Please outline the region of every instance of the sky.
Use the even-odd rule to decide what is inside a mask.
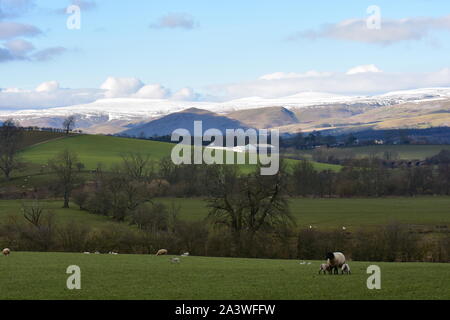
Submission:
[[[145,0],[122,1],[100,0],[0,0],[0,109],[11,109],[53,107],[84,103],[104,98],[130,98],[221,101],[255,96],[274,98],[309,91],[331,92],[336,94],[355,95],[377,94],[397,90],[450,85],[450,2],[442,0],[349,1],[250,0],[246,1],[174,0],[167,1]],[[74,16],[65,11],[72,4],[80,9],[80,29],[69,29],[66,22]]]

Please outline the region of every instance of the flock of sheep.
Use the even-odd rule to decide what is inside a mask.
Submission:
[[[326,257],[327,261],[326,263],[320,265],[319,274],[323,273],[324,274],[328,273],[331,274],[339,274],[339,270],[340,268],[342,274],[351,274],[351,270],[349,265],[346,263],[346,259],[343,253],[339,252],[334,252],[336,253],[328,253]]]
[[[327,262],[320,265],[319,274],[327,274],[325,273],[334,274],[339,274],[339,268],[342,274],[351,274],[350,266],[346,263],[346,259],[343,253],[339,252],[331,253],[331,252],[326,255]],[[161,256],[168,255],[168,250],[164,249],[160,249],[156,254],[156,256]],[[8,256],[11,254],[11,250],[8,248],[2,249],[2,253],[4,256]],[[181,262],[180,258],[172,258],[170,263],[178,264]],[[185,257],[189,256],[188,252],[185,253],[180,256]],[[109,253],[116,255],[119,253],[111,252]],[[87,254],[87,252],[84,253]]]

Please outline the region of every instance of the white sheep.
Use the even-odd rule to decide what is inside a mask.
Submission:
[[[164,249],[159,250],[156,254],[156,256],[165,255],[169,254],[168,253],[168,250]]]
[[[184,253],[180,256],[185,257],[187,257],[191,254],[188,252]]]
[[[328,272],[330,273],[331,272],[331,268],[329,264],[321,264],[320,266],[319,273],[320,275],[323,271],[323,274],[326,274]]]
[[[175,264],[176,263],[178,264],[182,261],[178,258],[172,258],[171,261],[171,263]]]
[[[348,264],[344,264],[341,269],[342,270],[342,274],[351,274],[351,270],[349,265]]]
[[[335,274],[338,274],[339,273],[338,268],[342,268],[342,266],[346,263],[346,259],[343,253],[339,252],[331,253],[332,252],[328,253],[326,257],[327,261],[327,264],[329,264],[331,268],[331,270],[333,270]]]
[[[4,248],[2,252],[4,256],[9,256],[11,252],[12,251],[8,248]]]

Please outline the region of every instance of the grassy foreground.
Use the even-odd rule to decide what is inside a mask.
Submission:
[[[182,259],[181,264],[171,264],[170,257],[161,257],[138,255],[97,255],[50,253],[14,253],[8,257],[0,257],[0,299],[37,299],[41,300],[54,299],[104,299],[173,300],[192,299],[196,300],[211,299],[215,300],[230,299],[286,299],[290,300],[313,299],[450,299],[450,264],[405,263],[376,263],[350,262],[354,274],[334,276],[317,274],[319,262],[303,265],[295,260],[268,260],[188,257]],[[366,268],[373,263],[381,267],[382,290],[368,290],[366,284],[368,276]],[[78,265],[81,269],[81,290],[69,291],[66,287],[67,275],[66,270],[69,265]]]

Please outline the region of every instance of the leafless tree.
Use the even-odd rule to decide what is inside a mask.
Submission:
[[[63,128],[67,136],[75,127],[76,121],[74,116],[73,115],[68,117],[63,121]]]
[[[41,225],[41,221],[43,216],[44,210],[43,208],[38,201],[35,201],[30,204],[27,204],[23,203],[22,206],[22,210],[23,216],[27,221],[33,225],[33,226],[38,227]]]
[[[66,149],[59,154],[54,158],[49,161],[49,166],[56,174],[58,178],[59,185],[61,189],[64,199],[64,204],[63,208],[69,208],[69,204],[70,198],[72,191],[75,187],[78,180],[78,171],[76,165],[78,162],[78,158],[77,154]]]
[[[216,174],[211,179],[211,194],[207,200],[210,210],[209,217],[214,223],[226,225],[231,230],[233,239],[235,246],[235,250],[240,251],[242,243],[241,239],[244,234],[251,247],[256,234],[263,229],[272,229],[278,226],[283,225],[293,224],[294,221],[289,211],[288,204],[285,194],[286,186],[286,176],[283,167],[277,175],[271,176],[263,176],[259,174],[259,171],[248,175],[240,175],[235,167],[222,166],[217,168]]]
[[[150,178],[153,174],[153,164],[151,160],[149,155],[144,155],[140,153],[130,153],[122,155],[122,166],[125,173],[130,179],[138,181],[143,181]]]
[[[22,132],[18,124],[11,119],[6,120],[0,128],[0,169],[3,173],[6,179],[6,180],[10,180],[11,174],[13,170],[19,168],[19,163],[17,160],[17,154],[19,150],[19,144],[22,138]]]

